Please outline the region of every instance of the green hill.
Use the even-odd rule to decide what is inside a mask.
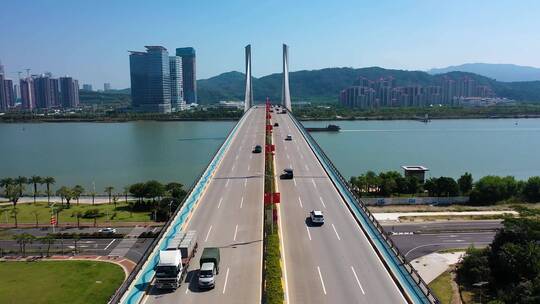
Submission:
[[[385,69],[379,67],[357,68],[329,68],[317,70],[290,72],[290,88],[293,101],[330,102],[337,102],[339,92],[348,86],[352,85],[354,81],[360,77],[374,79],[391,76],[395,78],[397,85],[437,85],[441,78],[445,76],[456,79],[460,78],[466,75],[473,78],[479,84],[490,85],[498,96],[505,97],[521,101],[540,102],[540,81],[520,82],[500,82],[490,78],[467,72],[451,72],[434,75],[420,71],[412,71]],[[229,72],[211,78],[198,81],[198,89],[200,103],[212,103],[222,100],[244,100],[244,74],[239,72]],[[253,78],[254,100],[261,101],[268,97],[273,100],[281,100],[281,84],[282,80],[280,72],[259,78]]]

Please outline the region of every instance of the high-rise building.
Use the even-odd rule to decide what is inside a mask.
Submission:
[[[14,84],[14,93],[15,101],[17,101],[21,98],[20,91],[20,85],[18,84]]]
[[[92,85],[90,84],[83,84],[82,90],[87,91],[93,91]]]
[[[79,88],[78,81],[73,79],[72,77],[66,77],[60,77],[60,87],[61,93],[62,107],[67,108],[75,108],[79,106]]]
[[[6,103],[8,108],[16,106],[15,105],[15,99],[16,101],[15,94],[13,85],[13,81],[10,79],[4,79],[3,83],[4,87]]]
[[[104,91],[107,92],[105,91],[110,91],[111,89],[111,84],[109,83],[104,83]]]
[[[145,46],[147,52],[138,52],[134,51],[130,52],[130,67],[131,89],[132,103],[134,108],[139,111],[159,113],[171,113],[171,107],[170,72],[169,56],[166,48],[159,46]]]
[[[190,47],[183,48],[176,48],[176,56],[181,56],[182,60],[183,86],[184,98],[187,103],[197,103],[197,91],[196,68],[196,53],[194,48]]]
[[[8,109],[8,105],[6,95],[4,84],[4,74],[2,73],[0,73],[0,111],[5,111]]]
[[[181,57],[177,56],[169,56],[170,70],[170,80],[171,96],[171,100],[172,108],[177,111],[186,109],[186,104],[184,100],[183,87],[183,78]]]
[[[5,74],[4,65],[3,66],[0,60],[0,74],[4,74],[3,75]]]
[[[21,99],[22,105],[22,109],[29,110],[31,111],[36,108],[35,99],[35,92],[33,78],[27,77],[29,78],[21,79],[20,82]]]
[[[55,107],[60,105],[59,83],[57,79],[51,78],[50,75],[43,74],[41,75],[33,77],[34,90],[35,94],[35,102],[36,108],[41,109],[47,109]]]

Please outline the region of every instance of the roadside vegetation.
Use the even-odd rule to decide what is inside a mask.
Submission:
[[[449,271],[445,271],[429,284],[430,288],[437,297],[441,304],[452,304],[453,295],[452,282],[452,273]]]
[[[540,176],[531,177],[525,181],[517,180],[512,176],[485,176],[475,182],[471,174],[466,173],[456,180],[451,177],[447,177],[429,178],[423,183],[413,176],[404,177],[401,173],[394,171],[382,172],[377,174],[371,170],[359,176],[354,176],[350,178],[349,182],[357,194],[363,197],[391,197],[412,196],[426,196],[445,197],[461,195],[470,197],[470,205],[476,206],[491,205],[502,202],[509,203],[515,203],[524,202],[531,203],[540,202]]]
[[[272,219],[271,223],[267,223],[265,215],[264,228],[265,237],[264,244],[264,271],[263,271],[265,286],[264,285],[263,303],[270,304],[283,304],[284,298],[284,292],[282,282],[282,276],[280,242],[278,231],[278,223],[274,215],[275,207],[273,203],[266,203],[265,199],[265,205],[264,209],[266,213],[272,214]],[[265,170],[264,193],[271,195],[276,192],[275,181],[274,159],[272,153],[265,150]],[[272,145],[272,137],[271,132],[267,131],[265,141],[266,145]],[[270,125],[270,121],[268,118],[266,125]]]
[[[540,211],[536,209],[523,208],[519,218],[506,218],[503,223],[503,228],[498,231],[491,245],[482,249],[472,247],[468,249],[462,261],[458,266],[457,273],[457,280],[461,289],[462,297],[466,303],[521,303],[525,304],[540,303]]]
[[[54,177],[44,177],[33,176],[29,178],[23,177],[1,179],[0,184],[2,188],[4,197],[8,198],[11,204],[0,206],[0,224],[11,224],[16,227],[20,224],[31,224],[37,227],[41,225],[50,225],[51,217],[54,216],[57,225],[68,224],[79,226],[95,226],[99,223],[130,222],[166,221],[181,203],[186,194],[182,184],[174,182],[163,184],[154,180],[134,184],[124,188],[121,193],[115,192],[115,188],[111,186],[105,187],[104,191],[108,197],[108,204],[79,204],[79,198],[86,191],[80,184],[73,187],[62,186],[54,193],[60,197],[60,202],[51,202],[49,198],[52,194],[51,187],[55,182]],[[26,189],[26,185],[31,185],[34,203],[18,203]],[[40,192],[40,184],[48,196],[47,202],[37,202],[36,197]],[[94,198],[97,193],[91,192],[87,193]],[[128,199],[128,194],[136,199]]]
[[[106,303],[114,292],[124,280],[125,274],[121,267],[115,264],[105,262],[85,261],[40,261],[36,262],[0,262],[0,303]]]

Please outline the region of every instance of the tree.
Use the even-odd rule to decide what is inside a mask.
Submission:
[[[50,187],[51,185],[55,184],[56,181],[54,177],[52,177],[48,176],[50,177],[45,177],[42,182],[46,184],[46,188],[48,200],[49,205],[50,203],[50,196],[51,192]]]
[[[39,220],[39,214],[40,214],[38,210],[32,210],[31,213],[34,216],[35,220],[35,227],[37,228],[39,225],[38,218]]]
[[[136,184],[132,184],[129,188],[129,192],[130,192],[132,196],[136,197],[139,201],[140,204],[145,196],[145,184],[143,183],[134,183]]]
[[[12,237],[16,240],[20,247],[20,251],[23,256],[27,255],[26,254],[26,245],[29,244],[33,243],[33,242],[36,238],[36,237],[27,233],[21,233],[23,234],[15,235]]]
[[[29,181],[27,177],[19,176],[15,179],[15,182],[18,186],[19,184],[19,196],[21,197],[23,196],[24,186],[29,183]]]
[[[60,187],[56,192],[56,195],[59,196],[60,196],[61,200],[62,207],[64,204],[64,193],[65,193],[67,188],[64,186]]]
[[[113,195],[112,199],[113,201],[115,211],[117,207],[118,198],[118,195]]]
[[[420,186],[420,182],[418,178],[414,176],[408,176],[407,178],[406,176],[406,181],[407,193],[410,194],[414,194],[418,193],[421,187]]]
[[[4,194],[7,190],[7,187],[10,185],[14,184],[14,180],[11,178],[4,178],[0,180],[0,186],[4,188]]]
[[[79,205],[79,200],[80,196],[84,193],[85,189],[81,185],[77,185],[73,187],[72,192],[73,190],[73,195],[77,202],[77,205]]]
[[[523,195],[527,201],[532,202],[539,202],[540,200],[540,176],[536,176],[534,177],[530,177],[527,181],[522,191]]]
[[[125,200],[126,205],[128,202],[128,198],[129,188],[128,186],[124,186],[123,189],[123,193]]]
[[[466,253],[458,267],[457,271],[458,279],[461,283],[469,287],[476,283],[485,281],[489,281],[490,277],[490,270],[488,258],[489,254],[489,249],[478,249],[472,246],[467,249]]]
[[[81,238],[79,234],[77,233],[75,234],[74,234],[72,238],[74,243],[74,249],[75,255],[78,251],[78,246],[77,248],[78,242],[80,239]]]
[[[473,179],[471,174],[467,172],[466,171],[458,180],[459,190],[463,195],[467,195],[472,189],[473,185]]]
[[[445,196],[456,196],[459,192],[459,187],[456,181],[451,177],[440,177],[436,180],[436,184],[439,191],[440,195]]]
[[[165,189],[168,195],[174,198],[181,200],[187,195],[187,193],[183,188],[183,184],[175,182],[172,182],[165,185]]]
[[[150,180],[144,184],[144,192],[145,196],[144,197],[152,199],[152,201],[155,201],[155,198],[161,198],[165,192],[165,187],[159,182],[155,180]]]
[[[101,213],[100,213],[99,209],[90,209],[85,211],[82,217],[87,218],[93,219],[94,221],[94,228],[97,224],[97,218],[98,218],[104,215]]]
[[[5,197],[8,198],[9,201],[13,203],[13,207],[16,207],[18,201],[21,196],[21,186],[17,184],[11,184],[6,187]]]
[[[80,211],[76,211],[71,214],[76,217],[77,221],[77,227],[79,230],[80,226],[80,219],[83,215],[84,214]]]
[[[495,176],[485,176],[475,183],[474,187],[470,194],[470,199],[472,203],[481,204],[491,204],[499,201],[504,200],[516,195],[518,190],[519,190],[519,186],[514,177],[509,176],[505,177]]]
[[[107,186],[104,191],[108,194],[109,201],[109,205],[111,203],[111,199],[112,193],[114,189],[114,187],[112,186]]]
[[[42,184],[43,178],[39,176],[34,175],[30,177],[30,182],[33,183],[33,197],[34,205],[36,202],[36,198],[38,191],[37,186],[38,184]]]
[[[367,187],[367,193],[370,193],[377,190],[379,186],[379,180],[378,176],[371,170],[366,172],[365,176]]]
[[[42,244],[46,244],[47,245],[47,249],[46,256],[49,256],[50,249],[51,245],[55,243],[56,239],[52,236],[48,234],[47,236],[41,238],[40,241]]]

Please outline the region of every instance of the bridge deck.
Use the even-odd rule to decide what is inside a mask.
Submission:
[[[253,108],[247,115],[246,119],[240,127],[205,193],[194,212],[187,229],[198,231],[199,247],[195,260],[192,260],[186,280],[176,292],[163,292],[152,287],[144,303],[255,303],[260,302],[261,296],[263,190],[264,153],[255,154],[251,152],[255,144],[264,145],[264,108]],[[220,273],[216,278],[216,286],[212,291],[198,291],[196,275],[199,267],[198,262],[203,247],[220,247],[221,251]]]
[[[278,185],[281,194],[281,219],[285,252],[286,278],[288,289],[287,297],[290,303],[405,303],[406,301],[387,271],[324,170],[289,115],[276,114],[271,118],[281,125],[274,130],[274,140],[276,147],[276,172],[288,167],[294,169],[295,180],[279,180]],[[315,209],[324,211],[326,224],[320,227],[309,227],[308,212]],[[287,134],[292,134],[293,141],[283,141]]]

